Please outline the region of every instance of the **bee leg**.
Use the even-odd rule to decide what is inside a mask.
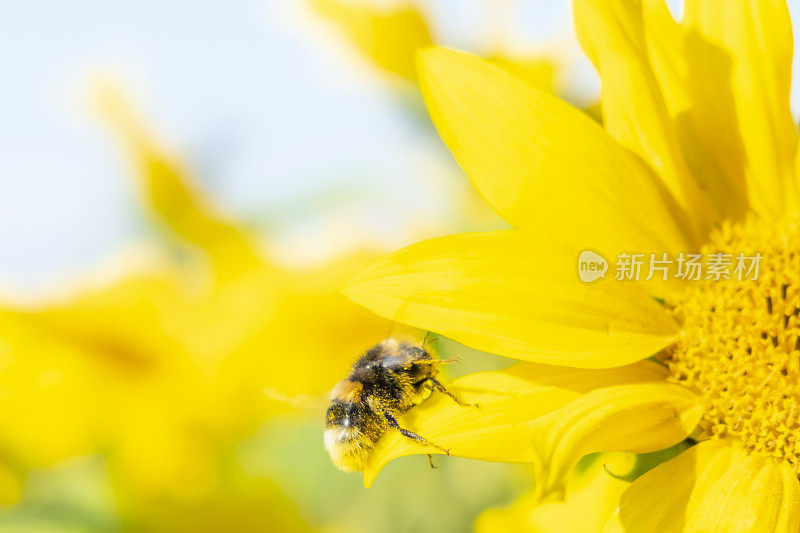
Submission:
[[[446,395],[456,402],[459,406],[466,406],[479,407],[479,405],[475,403],[468,403],[464,402],[460,399],[454,394],[446,389],[445,386],[434,377],[430,377],[426,379],[432,383],[435,388],[442,393]]]
[[[434,469],[438,469],[438,468],[434,463],[432,454],[427,454],[427,457],[429,462],[430,468]]]
[[[396,429],[404,436],[419,443],[419,444],[436,448],[442,451],[445,455],[450,455],[450,451],[428,440],[421,436],[399,426],[397,420],[391,415],[384,412],[384,416],[392,428]]]

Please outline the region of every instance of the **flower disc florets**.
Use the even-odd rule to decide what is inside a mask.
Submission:
[[[709,279],[692,282],[684,297],[672,304],[675,315],[683,324],[683,337],[664,356],[672,374],[671,379],[695,390],[706,398],[708,407],[701,423],[705,436],[738,440],[748,451],[767,455],[788,462],[796,473],[800,473],[800,309],[800,228],[796,220],[780,223],[752,219],[741,223],[726,223],[717,231],[703,251],[704,255],[718,253],[729,254],[734,258],[741,253],[749,255],[761,254],[757,279]]]

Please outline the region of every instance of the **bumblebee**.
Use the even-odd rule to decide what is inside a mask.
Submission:
[[[401,435],[422,445],[434,447],[449,455],[448,450],[400,426],[398,422],[399,416],[424,400],[435,390],[448,396],[460,405],[477,405],[465,403],[446,389],[436,377],[439,365],[448,361],[440,360],[423,346],[403,342],[390,338],[374,346],[355,362],[348,377],[337,384],[331,392],[331,403],[326,413],[324,444],[335,466],[347,472],[360,471],[364,469],[371,452],[382,435],[390,431],[398,431]],[[430,454],[428,459],[434,467]]]

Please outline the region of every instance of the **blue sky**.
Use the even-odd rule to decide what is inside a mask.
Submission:
[[[364,204],[348,220],[357,226],[359,217],[378,217],[387,227],[373,229],[390,237],[401,232],[402,216],[390,216],[409,208],[436,211],[435,191],[420,173],[452,164],[430,135],[399,103],[397,93],[357,61],[326,27],[306,16],[296,0],[229,0],[225,2],[192,0],[74,0],[70,2],[32,1],[10,3],[0,21],[0,68],[6,74],[0,88],[0,286],[31,290],[68,277],[110,256],[121,247],[147,236],[150,230],[137,202],[129,170],[105,129],[91,117],[86,102],[86,83],[93,73],[111,74],[122,80],[159,132],[185,155],[205,189],[223,209],[255,224],[274,223],[276,217],[303,218],[297,211],[326,197],[351,196]],[[509,30],[521,47],[575,50],[568,1],[521,0]],[[421,2],[431,15],[439,40],[451,46],[476,50],[487,40],[486,6],[490,0],[433,0]],[[598,87],[588,64],[578,61],[569,72],[569,82],[590,94]],[[314,230],[299,221],[293,235],[298,240]],[[800,1],[792,1],[792,12],[800,17]]]

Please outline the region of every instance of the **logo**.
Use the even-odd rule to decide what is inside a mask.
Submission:
[[[600,255],[592,251],[586,250],[580,253],[578,260],[578,275],[582,282],[589,283],[605,277],[605,275],[608,270],[608,262]]]

